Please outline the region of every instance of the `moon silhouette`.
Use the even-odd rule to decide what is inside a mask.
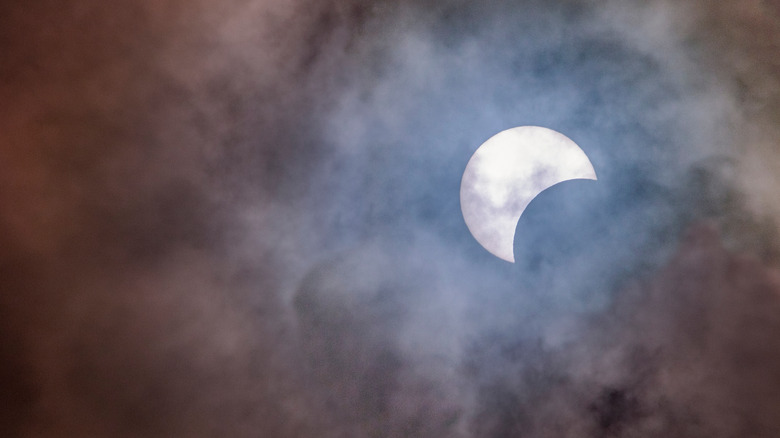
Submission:
[[[576,143],[564,135],[551,129],[535,126],[522,126],[503,131],[490,138],[478,148],[468,162],[462,178],[460,194],[461,208],[465,222],[472,235],[487,251],[506,261],[514,263],[513,245],[516,226],[525,208],[541,192],[558,183],[574,179],[584,179],[597,180],[593,166],[584,152]]]

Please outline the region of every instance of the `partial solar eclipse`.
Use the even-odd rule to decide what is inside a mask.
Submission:
[[[559,132],[539,126],[522,126],[503,131],[490,138],[479,147],[470,159],[463,174],[460,193],[461,208],[465,222],[472,235],[487,251],[506,261],[514,263],[513,249],[516,226],[525,208],[539,193],[560,182],[575,179],[597,180],[594,168],[582,149],[573,141]]]

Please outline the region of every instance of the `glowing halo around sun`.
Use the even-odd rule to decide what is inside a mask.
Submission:
[[[466,225],[476,240],[488,251],[501,259],[514,263],[513,251],[515,228],[525,208],[539,193],[560,182],[575,179],[597,180],[594,168],[583,150],[573,141],[564,135],[551,129],[535,126],[522,126],[503,131],[490,138],[477,149],[467,164],[462,179],[460,193],[461,208]]]

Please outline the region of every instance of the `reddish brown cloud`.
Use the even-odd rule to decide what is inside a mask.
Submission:
[[[44,1],[0,5],[0,400],[0,436],[207,436],[336,437],[391,436],[684,437],[780,436],[780,277],[778,267],[780,71],[776,62],[779,37],[777,2],[653,2],[640,4],[583,2],[386,2],[234,1],[217,3],[165,1],[55,3]],[[581,142],[611,190],[593,224],[601,232],[562,257],[553,246],[546,273],[505,265],[483,253],[462,223],[457,198],[459,178],[472,149],[498,130],[525,123],[550,124]],[[544,223],[538,235],[564,236]]]

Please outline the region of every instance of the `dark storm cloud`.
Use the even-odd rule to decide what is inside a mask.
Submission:
[[[0,313],[3,402],[12,406],[0,418],[8,436],[610,436],[776,436],[778,298],[778,131],[780,83],[775,57],[780,39],[777,2],[489,2],[434,1],[399,3],[236,1],[217,4],[139,3],[111,6],[89,2],[67,7],[43,1],[0,7],[0,95],[5,105],[0,122]],[[462,170],[476,146],[500,130],[533,123],[555,129],[575,140],[588,154],[600,179],[593,188],[566,182],[536,198],[518,227],[517,266],[493,258],[472,239],[462,220],[457,197]]]
[[[650,282],[631,285],[609,311],[581,323],[582,335],[564,349],[548,349],[536,342],[515,339],[493,340],[492,347],[476,349],[471,366],[487,380],[481,395],[485,401],[480,412],[485,435],[508,433],[531,436],[775,436],[778,425],[769,411],[779,400],[775,390],[758,390],[762,385],[777,382],[777,346],[771,335],[777,324],[777,276],[768,273],[756,258],[731,255],[722,247],[712,225],[693,228],[667,266]],[[485,368],[484,362],[516,362],[512,372],[497,376]],[[496,395],[490,388],[500,388]]]

